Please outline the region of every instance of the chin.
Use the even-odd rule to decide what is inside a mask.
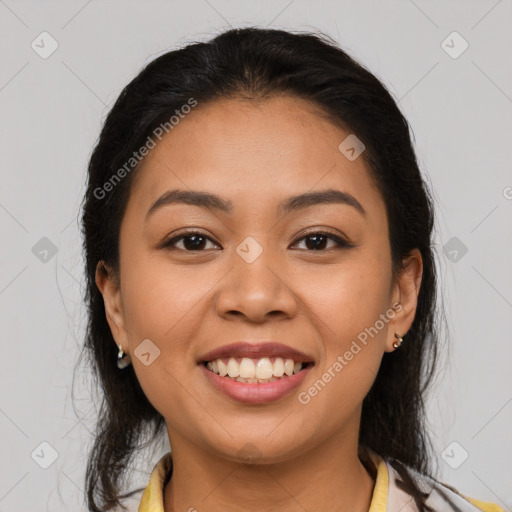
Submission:
[[[264,464],[271,464],[286,461],[298,455],[304,451],[304,447],[298,439],[295,443],[288,435],[281,436],[277,435],[268,435],[262,432],[258,435],[250,435],[246,434],[232,437],[224,444],[214,443],[212,450],[220,456],[232,461],[240,463],[257,465]]]

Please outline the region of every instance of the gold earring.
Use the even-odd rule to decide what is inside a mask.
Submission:
[[[124,355],[124,354],[121,343],[118,346],[119,349],[117,361],[117,366],[119,369],[123,369],[127,367],[131,363],[131,359],[129,355],[128,354]]]
[[[395,336],[398,340],[398,342],[394,342],[393,345],[394,348],[397,349],[399,348],[403,341],[403,337],[398,333],[395,333]]]

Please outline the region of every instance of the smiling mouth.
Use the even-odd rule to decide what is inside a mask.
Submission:
[[[267,383],[288,378],[298,373],[315,364],[312,362],[296,362],[292,358],[272,357],[264,357],[256,359],[244,357],[231,357],[229,358],[220,358],[209,361],[203,361],[202,364],[210,371],[215,374],[237,382],[250,383]]]

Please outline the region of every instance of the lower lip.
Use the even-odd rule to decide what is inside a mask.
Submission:
[[[305,378],[314,365],[309,365],[298,373],[288,377],[283,377],[275,381],[266,383],[245,383],[232,380],[226,377],[222,377],[206,368],[204,364],[200,363],[199,365],[202,371],[210,383],[217,389],[229,397],[239,402],[250,404],[264,404],[274,402],[282,398],[298,387]]]

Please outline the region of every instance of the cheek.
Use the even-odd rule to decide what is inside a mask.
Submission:
[[[295,288],[309,308],[314,312],[319,327],[328,339],[335,340],[340,344],[340,348],[366,328],[372,326],[389,307],[391,275],[391,260],[386,250],[379,249],[379,243],[372,247],[361,247],[353,250],[340,264],[327,266],[299,274],[293,280]]]
[[[315,417],[323,417],[323,428],[327,431],[335,431],[342,424],[357,416],[356,412],[373,384],[382,360],[385,336],[391,322],[381,320],[381,315],[388,311],[389,305],[390,259],[370,251],[359,255],[348,264],[340,265],[336,270],[328,273],[316,289],[317,293],[313,300],[312,312],[319,320],[316,324],[323,337],[323,353],[318,366],[316,377],[308,386],[300,390],[299,402],[304,405],[304,428],[317,429]]]
[[[140,258],[133,254],[126,260],[122,276],[123,288],[123,305],[126,329],[128,333],[131,353],[135,353],[136,357],[132,359],[137,378],[145,394],[156,409],[165,417],[170,417],[170,411],[190,409],[190,395],[183,387],[192,374],[197,371],[194,351],[198,348],[191,341],[197,338],[197,333],[207,316],[208,295],[214,288],[219,279],[208,265],[181,265],[171,264],[164,256]],[[148,366],[137,358],[137,348],[142,341],[147,339],[151,341],[149,351],[154,350],[157,355]]]
[[[325,411],[333,428],[359,407],[372,385],[382,360],[387,329],[391,328],[391,316],[386,316],[390,305],[391,260],[388,252],[376,244],[372,247],[366,247],[356,251],[341,264],[334,267],[323,275],[317,275],[315,292],[309,295],[309,304],[314,314],[319,320],[316,324],[323,337],[323,352],[319,365],[316,383],[312,388],[304,389],[303,403],[311,399],[311,404],[317,411]],[[340,404],[339,408],[332,409],[332,404]]]
[[[167,350],[179,346],[178,340],[182,337],[195,313],[196,308],[201,309],[201,300],[205,298],[208,292],[215,282],[209,270],[199,270],[199,266],[185,265],[181,266],[173,265],[161,257],[159,258],[147,258],[145,262],[136,262],[127,267],[126,278],[127,290],[123,290],[123,305],[125,312],[125,320],[130,332],[139,337],[154,339],[156,343],[165,344]],[[170,339],[173,343],[169,344]]]
[[[134,370],[145,395],[157,411],[167,419],[172,417],[172,410],[188,411],[190,407],[190,395],[184,390],[185,382],[193,368],[190,340],[194,337],[194,323],[192,319],[197,313],[195,308],[201,308],[201,299],[212,285],[195,277],[191,266],[182,268],[172,266],[162,258],[133,258],[126,262],[122,276],[123,290],[123,304],[125,324],[128,335]],[[148,347],[150,364],[145,363],[143,358],[136,356],[142,352],[139,348],[142,340],[150,340]]]

